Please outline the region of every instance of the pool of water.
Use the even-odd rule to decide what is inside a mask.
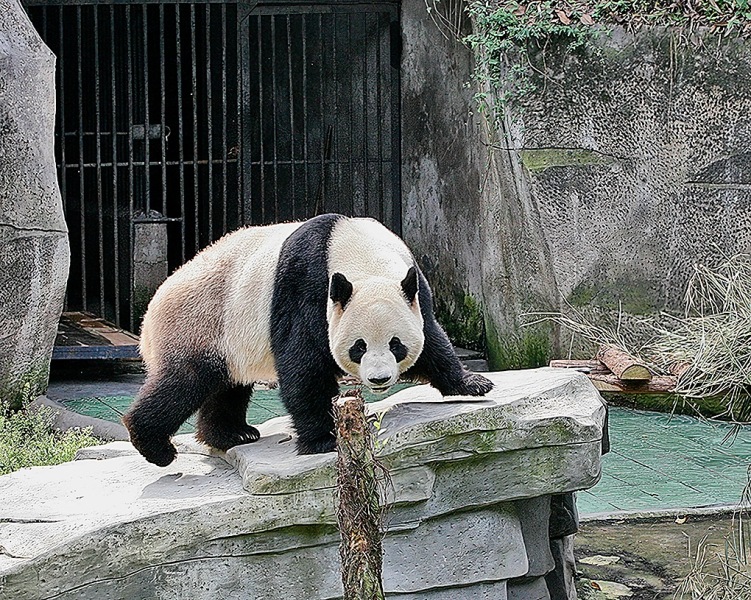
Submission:
[[[127,410],[134,399],[133,395],[92,395],[83,395],[79,398],[70,398],[61,400],[62,404],[67,408],[77,413],[114,422],[120,422],[121,417]],[[276,417],[288,414],[279,397],[279,389],[257,389],[253,393],[247,412],[247,422],[253,424],[259,424]],[[414,384],[405,383],[395,385],[385,394],[375,394],[363,387],[363,394],[366,402],[381,400]],[[195,414],[180,429],[177,433],[191,433],[195,431]],[[354,386],[342,386],[341,389],[352,389]]]

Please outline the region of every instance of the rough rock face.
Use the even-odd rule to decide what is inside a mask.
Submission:
[[[462,324],[461,298],[470,298],[482,308],[491,368],[505,368],[543,361],[557,341],[549,331],[518,327],[520,313],[567,309],[564,300],[577,308],[611,314],[621,307],[626,316],[656,313],[664,309],[682,311],[685,288],[694,263],[714,264],[723,257],[751,251],[751,42],[698,31],[702,44],[686,44],[681,31],[644,27],[634,34],[615,28],[577,51],[569,51],[565,39],[530,48],[529,81],[536,89],[506,106],[499,129],[484,127],[472,94],[485,91],[472,81],[471,51],[445,39],[432,23],[421,0],[403,0],[405,43],[402,63],[405,116],[403,170],[405,235],[436,291],[437,305],[456,305],[445,325]]]
[[[56,177],[54,154],[55,78],[55,57],[43,43],[17,0],[0,0],[0,248],[0,307],[0,396],[13,402],[36,396],[46,388],[49,363],[65,291],[69,261],[68,239]]]
[[[149,465],[124,441],[83,451],[82,460],[58,466],[29,469],[0,478],[0,546],[0,599],[194,598],[238,597],[293,600],[341,598],[334,487],[335,454],[297,456],[286,417],[264,423],[260,442],[230,450],[226,455],[208,450],[182,435],[177,460],[165,470]],[[548,528],[552,495],[590,487],[598,481],[605,409],[598,394],[583,374],[544,369],[489,374],[497,386],[485,400],[460,396],[447,402],[429,386],[412,387],[369,407],[373,413],[384,413],[379,443],[384,464],[389,468],[393,484],[383,495],[390,507],[384,549],[384,585],[390,599],[468,600],[550,599],[545,577],[555,565]]]

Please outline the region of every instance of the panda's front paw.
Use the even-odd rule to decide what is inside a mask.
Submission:
[[[493,389],[494,385],[490,380],[483,376],[476,373],[466,372],[461,381],[451,393],[446,395],[458,395],[483,396]]]
[[[333,452],[336,450],[336,438],[332,435],[326,437],[310,440],[306,440],[298,438],[297,443],[297,447],[298,453],[302,455],[307,454],[315,454]]]

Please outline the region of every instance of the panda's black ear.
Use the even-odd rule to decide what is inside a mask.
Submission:
[[[405,278],[401,283],[402,289],[409,303],[413,303],[417,294],[418,288],[418,283],[417,272],[414,266],[409,268],[409,269]]]
[[[353,287],[343,274],[337,272],[332,275],[329,290],[329,295],[332,301],[339,304],[343,310],[352,295]]]

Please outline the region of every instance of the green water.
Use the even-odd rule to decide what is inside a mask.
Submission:
[[[118,423],[123,413],[127,411],[133,400],[132,396],[91,396],[78,399],[64,400],[63,404],[69,409],[77,413]],[[281,403],[278,390],[254,390],[247,412],[247,422],[253,424],[259,424],[276,417],[286,415],[287,411]],[[387,394],[376,395],[363,387],[363,394],[366,402],[381,400],[414,384],[405,383],[393,386]],[[191,433],[195,431],[195,414],[179,429],[178,433]],[[352,389],[353,386],[342,386],[341,390]]]

